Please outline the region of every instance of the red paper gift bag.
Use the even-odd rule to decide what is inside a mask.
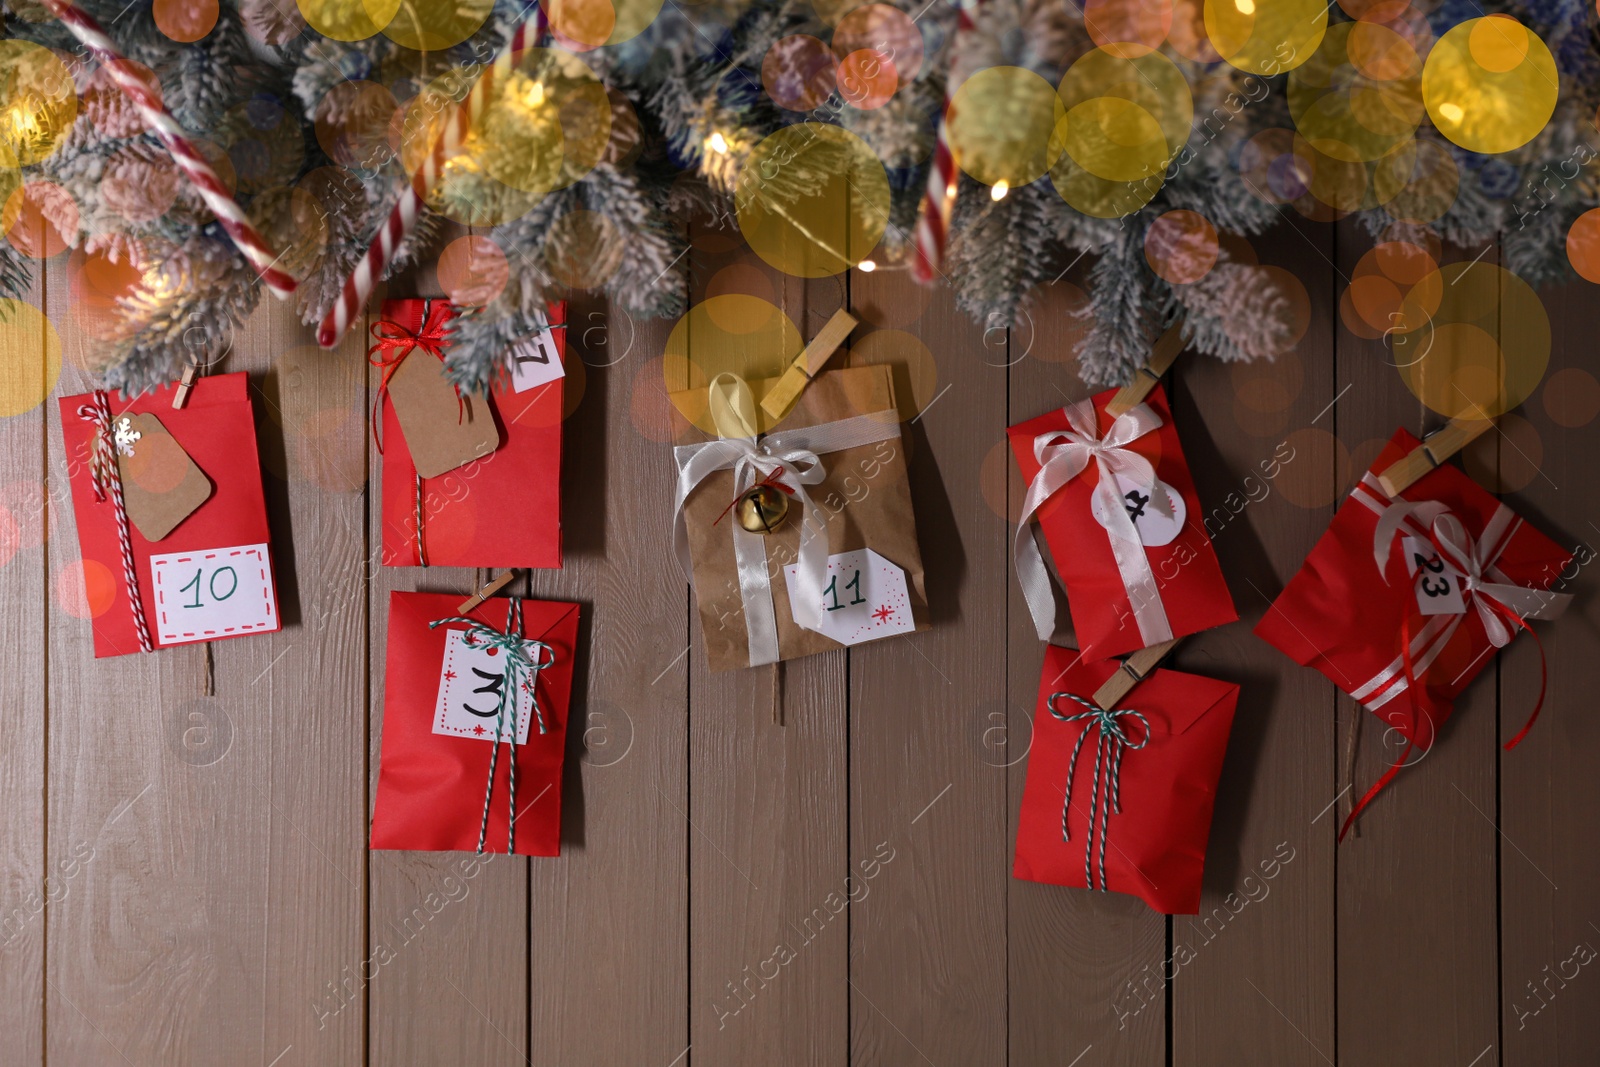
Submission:
[[[1120,667],[1115,661],[1085,663],[1075,651],[1047,645],[1017,836],[1014,876],[1020,879],[1131,894],[1164,914],[1196,914],[1214,801],[1239,692],[1238,685],[1169,670],[1156,670],[1124,697],[1114,712],[1101,712],[1091,697]]]
[[[383,401],[382,513],[383,563],[392,566],[453,566],[503,569],[515,567],[552,568],[561,567],[560,481],[566,349],[565,302],[549,306],[549,330],[517,347],[517,375],[493,384],[491,405],[500,429],[501,446],[486,456],[438,476],[419,480],[392,403]],[[437,325],[448,323],[454,312],[446,300],[385,300],[380,317],[413,337],[424,334],[429,312],[442,306]],[[403,358],[439,358],[420,346]]]
[[[1114,420],[1104,411],[1115,389],[1011,427],[1007,431],[1023,477],[1030,483],[1015,543],[1016,568],[1042,641],[1052,639],[1055,612],[1048,576],[1028,522],[1036,513],[1067,595],[1076,637],[1084,658],[1094,662],[1237,620],[1237,614],[1203,523],[1201,509],[1163,391],[1158,385],[1144,403]]]
[[[1554,618],[1570,598],[1547,591],[1572,561],[1567,553],[1451,465],[1436,468],[1391,501],[1376,476],[1420,444],[1412,434],[1398,431],[1343,505],[1300,569],[1256,627],[1256,633],[1303,665],[1312,666],[1402,734],[1412,746],[1426,751],[1452,710],[1454,700],[1528,618]],[[1357,807],[1357,812],[1411,755],[1409,749]],[[1538,699],[1530,693],[1529,704],[1537,713]]]
[[[144,651],[141,630],[148,635],[149,649],[277,631],[281,628],[251,401],[244,372],[196,380],[183,409],[172,408],[174,385],[126,402],[104,392],[60,398],[64,444],[82,559],[83,582],[92,624],[96,658]],[[158,541],[147,540],[136,525],[118,517],[123,486],[103,479],[97,499],[94,452],[102,431],[96,413],[101,398],[114,429],[105,444],[114,460],[101,470],[116,470],[116,454],[132,455],[140,447],[137,440],[114,444],[116,424],[137,415],[154,415],[210,484],[210,496]],[[126,555],[119,527],[127,530]]]
[[[504,744],[495,741],[497,698],[507,690],[503,674],[507,651],[493,643],[516,631],[508,616],[512,601],[491,598],[465,616],[479,626],[470,626],[457,616],[462,596],[395,591],[391,594],[379,778],[371,835],[372,849],[507,852],[512,835],[516,855],[551,856],[559,855],[561,781],[579,616],[578,604],[521,600],[521,637],[544,646],[523,644],[529,664],[540,668],[523,672],[514,715],[505,718]]]

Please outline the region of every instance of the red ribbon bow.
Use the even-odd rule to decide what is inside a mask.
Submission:
[[[371,326],[370,332],[376,343],[368,349],[369,365],[383,368],[384,372],[380,385],[375,395],[372,413],[373,437],[379,453],[384,453],[379,433],[380,415],[383,402],[387,396],[390,381],[406,357],[419,348],[444,362],[445,328],[450,316],[450,303],[445,300],[425,300],[425,318],[420,329],[415,334],[399,323],[381,319]],[[457,386],[458,421],[464,417],[464,401]]]

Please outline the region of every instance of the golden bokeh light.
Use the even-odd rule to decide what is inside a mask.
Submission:
[[[1508,152],[1528,143],[1546,127],[1557,103],[1559,79],[1554,58],[1545,43],[1509,16],[1493,15],[1461,22],[1440,37],[1429,54],[1423,71],[1422,88],[1428,112],[1436,128],[1452,142],[1471,151],[1487,154]]]

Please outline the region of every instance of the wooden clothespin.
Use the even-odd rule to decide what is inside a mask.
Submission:
[[[1106,413],[1113,418],[1117,417],[1143,402],[1183,349],[1181,321],[1174,323],[1156,343],[1149,361],[1138,370],[1133,381],[1120,389],[1106,406]]]
[[[1097,690],[1093,696],[1094,703],[1106,711],[1114,710],[1124,697],[1147,676],[1181,640],[1176,638],[1135,652],[1124,660],[1120,669]]]
[[[473,596],[461,603],[458,610],[459,614],[466,615],[497,593],[513,580],[519,572],[515,569],[506,571],[481,587]]]
[[[1417,447],[1383,471],[1378,478],[1385,493],[1392,498],[1397,496],[1494,425],[1494,419],[1471,420],[1455,418],[1444,426],[1426,435]]]
[[[195,383],[197,368],[195,364],[190,363],[185,366],[179,385],[174,395],[172,405],[174,409],[181,409],[185,407],[189,393]]]
[[[762,400],[761,407],[776,422],[787,415],[806,385],[820,370],[858,323],[857,319],[841,308],[830,319],[784,372]]]

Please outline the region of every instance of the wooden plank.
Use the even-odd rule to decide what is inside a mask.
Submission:
[[[1462,695],[1431,753],[1404,771],[1368,810],[1337,853],[1338,1045],[1340,1059],[1352,1063],[1475,1064],[1487,1067],[1499,1062],[1497,954],[1496,699],[1492,668]],[[1364,341],[1340,330],[1336,366],[1341,390],[1350,383],[1336,409],[1338,437],[1360,463],[1370,463],[1377,446],[1402,425],[1415,434],[1444,420],[1424,410],[1392,368],[1398,356],[1379,341]],[[1353,716],[1361,718],[1353,793],[1361,794],[1403,750],[1397,734],[1388,734],[1384,723],[1350,699],[1340,697],[1340,739]],[[1350,224],[1340,224],[1337,263],[1347,278],[1371,243]],[[1440,335],[1424,366],[1425,373],[1446,373],[1460,354]],[[1403,1005],[1404,1025],[1395,1025],[1396,1005]],[[1480,262],[1493,263],[1496,251],[1491,248]],[[1481,251],[1473,248],[1458,256],[1465,261]]]
[[[687,832],[687,671],[678,656],[688,638],[684,587],[675,563],[661,549],[672,507],[676,471],[669,445],[640,433],[632,417],[635,389],[655,390],[666,404],[663,378],[647,358],[662,351],[671,322],[634,323],[594,298],[578,297],[569,307],[568,364],[581,363],[583,398],[566,424],[563,482],[564,568],[531,572],[532,596],[581,601],[584,607],[577,675],[569,724],[562,857],[530,861],[529,1015],[534,1063],[670,1064],[689,1045]]]
[[[516,1065],[528,1060],[528,861],[501,855],[475,856],[471,853],[377,851],[369,852],[368,952],[379,963],[366,985],[369,1064],[375,1067],[453,1063]],[[368,812],[375,793],[380,762],[389,595],[394,589],[471,595],[487,580],[491,572],[466,568],[382,567],[381,456],[369,445],[368,567],[370,583]],[[389,296],[442,294],[430,266],[390,281]],[[367,410],[381,378],[375,367],[368,375]],[[376,299],[367,316],[377,315]]]
[[[0,828],[0,1022],[19,1065],[43,1063],[46,908],[73,889],[85,861],[72,842],[50,842],[46,834],[45,779],[49,709],[46,699],[45,625],[52,610],[45,561],[47,535],[66,499],[51,500],[44,479],[46,410],[53,394],[45,333],[19,328],[14,321],[6,326],[8,371],[27,365],[31,373],[5,376],[7,417],[0,419],[0,674],[9,681],[0,690],[0,805],[8,814]],[[45,309],[44,279],[37,277],[22,302]]]
[[[694,1064],[844,1063],[848,1057],[848,919],[838,911],[847,871],[846,653],[842,650],[768,667],[709,673],[697,613],[692,612],[687,663],[690,700],[688,805],[680,812],[688,827],[691,950],[688,1007]],[[692,269],[694,299],[702,299],[717,272],[733,267],[719,282],[741,292],[766,291],[804,336],[814,334],[842,304],[842,284],[830,278],[809,284],[784,277],[752,256],[703,239]],[[773,716],[774,670],[781,670],[782,725]]]
[[[1560,289],[1540,291],[1552,326],[1551,358],[1541,389],[1506,419],[1495,445],[1510,508],[1576,554],[1579,566],[1558,577],[1558,587],[1579,594],[1565,615],[1553,623],[1535,623],[1548,663],[1549,687],[1538,724],[1514,751],[1500,754],[1501,1022],[1506,1066],[1579,1063],[1600,1044],[1600,983],[1590,979],[1600,941],[1594,887],[1600,884],[1600,856],[1578,843],[1595,838],[1600,807],[1600,778],[1594,774],[1594,753],[1600,749],[1600,731],[1589,709],[1600,681],[1600,666],[1593,653],[1600,606],[1592,592],[1592,562],[1600,544],[1589,504],[1595,497],[1594,456],[1600,399],[1590,347],[1600,320],[1591,284],[1579,281]],[[1525,721],[1540,683],[1540,656],[1532,641],[1521,635],[1501,658],[1500,739],[1509,740]]]
[[[1166,983],[1160,972],[1166,949],[1167,923],[1137,899],[1119,894],[1096,893],[1008,878],[1007,905],[1010,1063],[1020,1065],[1069,1064],[1082,1055],[1084,1062],[1123,1066],[1164,1064],[1166,1053]],[[1043,653],[1030,613],[1011,572],[1008,523],[1005,585],[1008,603],[1007,696],[985,704],[968,729],[986,731],[981,760],[1007,781],[1009,815],[1000,869],[1009,874],[1015,843]],[[1047,287],[1025,321],[1010,332],[1010,353],[985,352],[991,362],[1009,361],[1010,406],[1005,421],[1013,424],[1094,393],[1076,377],[1072,347],[1084,327],[1073,315],[1084,295],[1072,282]],[[977,440],[986,466],[984,488],[1008,509],[1008,520],[1020,513],[1024,486],[1001,429],[989,428]]]
[[[1347,375],[1335,376],[1333,231],[1296,219],[1253,241],[1263,264],[1288,267],[1280,281],[1304,286],[1310,313],[1302,341],[1270,363],[1230,367],[1208,357],[1191,355],[1179,363],[1170,394],[1209,531],[1240,615],[1240,622],[1190,637],[1175,653],[1171,666],[1239,683],[1240,697],[1215,806],[1199,916],[1173,916],[1167,970],[1173,973],[1172,1064],[1179,1065],[1261,1063],[1315,1067],[1335,1059],[1333,882],[1336,817],[1334,687],[1320,675],[1296,664],[1250,632],[1326,528],[1345,489],[1333,434],[1336,415],[1347,409],[1335,399]]]
[[[850,872],[873,892],[850,909],[851,1050],[863,1062],[1001,1063],[1006,1057],[1006,907],[1010,849],[1007,833],[1005,776],[973,757],[976,741],[971,713],[996,694],[1005,657],[1009,558],[1008,524],[983,501],[980,442],[1001,440],[1007,411],[1005,371],[984,362],[983,328],[955,308],[951,291],[942,287],[903,336],[879,348],[912,373],[896,375],[897,395],[937,370],[934,393],[917,398],[917,419],[903,430],[933,629],[855,648],[850,652]],[[870,326],[897,323],[920,296],[906,271],[882,271],[852,276],[852,311],[863,320],[854,347],[872,350]],[[862,877],[874,861],[883,864],[874,880]]]

